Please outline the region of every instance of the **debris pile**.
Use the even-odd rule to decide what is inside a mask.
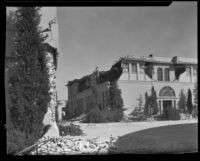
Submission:
[[[105,154],[107,153],[110,146],[112,146],[116,139],[111,136],[110,139],[100,139],[99,137],[90,139],[86,139],[80,136],[65,136],[63,137],[53,138],[49,141],[45,143],[46,144],[40,143],[36,149],[30,153],[33,155],[66,155],[85,154]]]

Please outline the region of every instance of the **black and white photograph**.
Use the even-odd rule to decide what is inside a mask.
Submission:
[[[5,43],[5,63],[4,74],[6,123],[5,121],[6,137],[6,155],[105,155],[128,154],[185,154],[198,152],[198,78],[197,29],[197,1],[176,1],[164,6],[135,6],[22,6],[6,6]]]

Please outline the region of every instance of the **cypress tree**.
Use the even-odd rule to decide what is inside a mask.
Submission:
[[[190,89],[188,89],[188,93],[187,102],[187,107],[189,114],[191,114],[193,109],[192,98],[192,94]]]
[[[144,111],[144,115],[147,117],[149,114],[149,97],[147,91],[145,94],[145,98]]]
[[[198,85],[196,81],[195,86],[195,87],[193,91],[194,95],[194,102],[197,106],[198,102]]]
[[[179,95],[179,99],[178,104],[179,109],[181,109],[184,113],[186,109],[186,97],[183,91],[183,89],[182,89]]]
[[[14,55],[16,59],[16,63],[14,68],[9,72],[10,78],[9,76],[10,90],[9,88],[10,100],[9,109],[12,122],[14,128],[26,134],[24,140],[27,147],[37,141],[40,137],[43,126],[42,122],[45,114],[47,112],[47,108],[50,101],[49,84],[49,78],[48,69],[46,65],[46,58],[45,51],[43,43],[45,38],[41,35],[41,31],[39,30],[40,16],[39,12],[40,8],[38,7],[19,7],[16,13],[16,31],[14,51]]]
[[[113,111],[114,114],[115,112],[115,116],[118,121],[122,119],[123,117],[123,100],[121,96],[121,91],[118,87],[117,80],[111,82],[111,86],[109,90],[109,96],[110,100],[109,101],[111,113]]]
[[[123,100],[121,96],[121,90],[118,88],[117,81],[113,81],[112,83],[111,81],[110,94],[110,105],[111,109],[115,109],[122,110],[123,106]]]
[[[158,110],[157,96],[156,92],[154,88],[155,87],[152,87],[151,92],[151,104],[152,112],[153,116],[155,114],[157,114]]]

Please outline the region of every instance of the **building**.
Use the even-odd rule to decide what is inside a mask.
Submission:
[[[47,124],[51,124],[51,123],[55,124],[55,109],[57,104],[56,87],[56,71],[57,67],[58,47],[58,29],[57,12],[57,8],[55,7],[42,7],[40,11],[41,16],[41,20],[39,26],[42,30],[42,34],[47,37],[47,38],[44,43],[46,50],[47,65],[49,69],[49,76],[50,74],[49,80],[50,84],[51,100],[49,104],[48,110],[45,116],[43,121],[45,125]],[[6,104],[7,106],[9,101],[8,88],[8,76],[7,74],[8,70],[12,70],[13,65],[16,63],[13,52],[13,43],[14,43],[13,39],[15,36],[16,32],[14,24],[15,22],[15,18],[11,16],[9,17],[9,15],[15,12],[17,8],[15,7],[8,7],[7,10],[7,16],[10,19],[7,19],[6,24],[6,55],[5,60],[6,64],[5,73],[5,78],[6,100]],[[5,111],[8,113],[8,110]]]
[[[62,120],[65,115],[65,111],[64,108],[65,110],[67,100],[57,100],[57,107],[58,121],[62,121]]]
[[[179,57],[175,56],[171,58],[169,57],[155,57],[151,55],[144,57],[130,56],[122,57],[114,63],[109,71],[101,72],[95,71],[91,74],[80,79],[76,79],[68,82],[68,96],[69,106],[76,108],[84,108],[82,109],[92,108],[91,105],[93,94],[91,88],[95,83],[97,88],[97,89],[101,96],[102,103],[102,107],[108,106],[110,81],[111,81],[112,77],[116,77],[118,85],[121,90],[121,94],[124,104],[124,108],[133,110],[134,108],[138,106],[138,100],[141,94],[144,102],[144,96],[147,91],[149,95],[153,86],[157,94],[157,100],[159,108],[159,113],[162,113],[163,109],[170,105],[177,109],[177,105],[181,89],[183,89],[186,95],[189,88],[193,91],[195,82],[197,81],[197,59],[191,58]]]

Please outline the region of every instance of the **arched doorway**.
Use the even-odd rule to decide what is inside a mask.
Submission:
[[[170,86],[166,86],[162,88],[159,93],[158,101],[159,105],[160,113],[162,113],[164,109],[165,109],[169,106],[171,106],[175,108],[176,108],[176,98],[175,91]]]

